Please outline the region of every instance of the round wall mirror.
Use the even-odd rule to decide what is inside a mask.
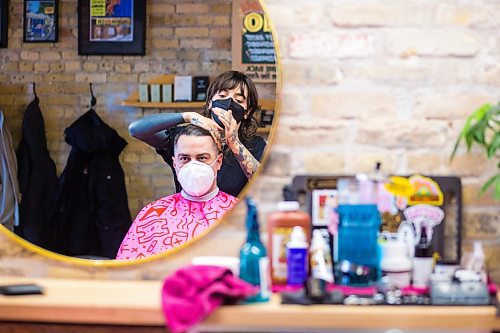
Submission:
[[[148,207],[159,214],[150,204],[161,198],[170,197],[179,191],[171,168],[166,162],[171,156],[166,157],[143,137],[135,138],[129,133],[129,125],[155,115],[198,115],[206,110],[207,101],[226,100],[229,96],[237,104],[242,104],[236,97],[228,94],[227,87],[220,88],[226,95],[210,98],[207,88],[222,73],[233,70],[243,73],[255,86],[258,96],[256,112],[250,116],[243,107],[242,122],[254,117],[255,132],[251,134],[262,139],[262,151],[256,160],[258,167],[246,175],[249,181],[234,193],[237,201],[242,199],[250,182],[257,177],[266,159],[278,114],[279,67],[276,38],[261,0],[213,0],[208,3],[188,0],[177,0],[166,3],[118,2],[110,8],[77,10],[78,5],[64,6],[55,11],[40,9],[50,15],[49,26],[38,28],[53,31],[61,21],[56,40],[42,40],[44,34],[30,26],[37,8],[24,8],[22,3],[11,4],[10,30],[31,34],[38,44],[31,44],[33,40],[17,41],[11,38],[8,49],[2,49],[0,60],[7,81],[0,84],[0,110],[11,135],[12,147],[17,148],[22,200],[31,200],[24,192],[32,179],[26,173],[26,163],[39,163],[20,159],[19,147],[28,143],[27,133],[36,133],[37,155],[42,154],[46,140],[46,154],[55,168],[58,194],[53,202],[48,198],[50,177],[43,175],[36,184],[38,198],[32,210],[21,209],[17,227],[13,221],[0,224],[0,231],[21,245],[44,256],[72,263],[105,267],[135,264],[159,258],[179,250],[188,251],[191,244],[213,230],[224,219],[216,217],[201,231],[165,250],[147,257],[130,260],[115,260],[114,256],[100,249],[110,244],[109,236],[114,227],[88,217],[90,211],[104,210],[104,216],[113,211],[102,207],[104,201],[117,198],[124,193],[114,191],[119,185],[99,187],[88,183],[65,182],[71,175],[71,166],[88,153],[78,146],[80,155],[75,156],[75,141],[82,139],[73,137],[73,130],[86,121],[107,128],[114,135],[92,143],[97,151],[114,140],[121,142],[115,152],[122,177],[92,171],[93,165],[87,165],[79,171],[82,177],[101,177],[111,183],[118,182],[126,189],[125,203],[130,214],[129,231],[134,220]],[[144,42],[145,55],[129,54],[126,47],[119,47],[129,35],[138,46]],[[223,141],[220,163],[222,167],[227,156],[232,156],[233,163],[240,162],[238,154],[225,147],[230,145]],[[69,251],[72,245],[89,241],[101,247],[96,250]],[[26,115],[34,113],[30,108],[39,108],[42,118],[26,119]],[[188,96],[180,94],[185,78],[190,84]],[[62,224],[52,224],[56,215],[65,215]],[[83,208],[67,214],[66,205]],[[132,15],[144,11],[144,20]],[[88,206],[88,197],[100,193]],[[236,119],[235,106],[227,107]],[[79,6],[90,6],[88,1],[79,1]],[[44,202],[52,202],[55,208],[50,210]],[[248,96],[247,88],[236,87],[242,92]],[[146,35],[131,33],[143,29]],[[119,7],[131,4],[130,11]],[[103,165],[114,163],[104,159]],[[112,23],[120,21],[119,29]],[[8,36],[19,36],[11,32]]]

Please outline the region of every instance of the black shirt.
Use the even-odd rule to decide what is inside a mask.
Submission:
[[[217,184],[220,190],[237,197],[247,183],[248,179],[241,168],[234,154],[230,151],[223,153],[223,159],[221,168],[218,172],[217,177]],[[177,126],[167,130],[167,143],[165,147],[161,149],[156,149],[157,153],[161,155],[164,160],[171,168],[174,176],[174,180],[176,188],[176,192],[180,192],[182,188],[176,176],[172,158],[174,154],[173,143],[173,139],[180,129],[181,127]],[[265,140],[259,136],[254,136],[245,146],[254,157],[259,161],[261,161],[266,144]]]

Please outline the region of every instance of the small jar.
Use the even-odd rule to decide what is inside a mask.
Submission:
[[[406,254],[406,246],[403,242],[397,241],[388,241],[382,244],[382,259],[380,264],[383,275],[389,277],[392,283],[396,286],[400,288],[409,286],[411,281],[411,275],[412,265],[411,261]]]

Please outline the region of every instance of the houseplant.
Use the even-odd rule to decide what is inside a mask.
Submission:
[[[495,200],[500,200],[500,159],[497,150],[500,146],[500,102],[496,105],[486,104],[480,107],[469,116],[456,141],[450,160],[453,159],[461,142],[465,141],[469,153],[474,143],[478,144],[484,149],[488,159],[497,161],[497,170],[495,174],[489,178],[481,188],[480,193],[484,193],[491,185],[493,188],[493,196]]]

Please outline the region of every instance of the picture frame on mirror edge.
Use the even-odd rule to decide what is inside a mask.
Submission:
[[[146,24],[146,2],[142,0],[103,1],[89,0],[78,0],[78,55],[145,55]]]
[[[7,48],[8,42],[7,44],[8,38],[8,0],[0,0],[0,48]]]

